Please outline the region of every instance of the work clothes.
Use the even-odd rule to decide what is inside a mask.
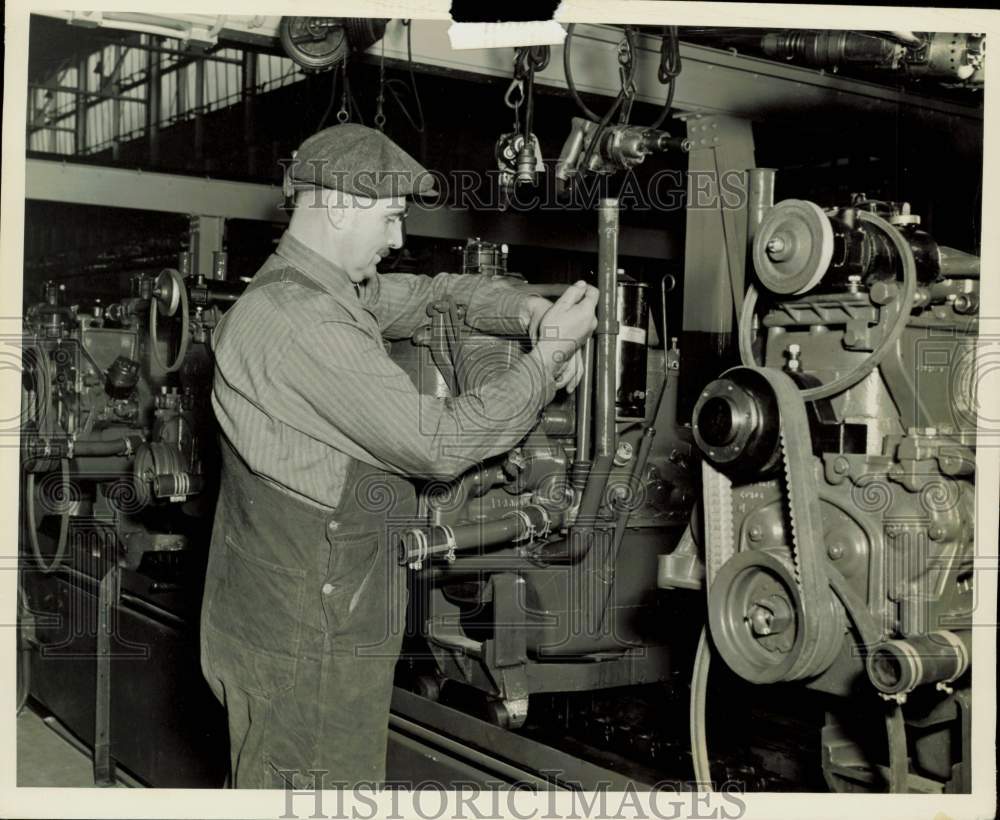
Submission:
[[[409,477],[453,478],[491,456],[511,450],[530,428],[556,391],[532,357],[522,356],[513,366],[474,391],[446,401],[419,393],[408,375],[387,355],[382,338],[404,339],[429,322],[426,305],[449,296],[467,306],[465,322],[473,328],[502,336],[526,332],[528,298],[522,291],[477,275],[440,274],[432,278],[402,274],[380,275],[356,290],[345,273],[287,234],[254,279],[290,268],[316,282],[319,291],[288,280],[249,289],[226,314],[214,337],[216,372],[212,401],[221,429],[255,472],[306,501],[330,510],[338,505],[352,458]]]
[[[529,430],[555,388],[523,361],[478,391],[449,401],[419,395],[408,376],[389,359],[381,334],[406,337],[427,321],[426,304],[449,294],[468,304],[467,321],[483,330],[524,332],[523,295],[477,276],[388,276],[356,291],[345,274],[287,235],[221,324],[215,336],[216,372],[213,402],[224,436],[224,464],[210,552],[201,622],[203,674],[228,712],[233,786],[244,788],[338,786],[383,780],[392,677],[405,621],[407,577],[396,556],[394,531],[415,521],[415,490],[404,475],[456,475],[479,460],[509,449]]]
[[[336,788],[383,781],[393,674],[405,624],[407,593],[406,567],[399,565],[390,536],[401,526],[414,523],[416,500],[412,483],[354,460],[348,470],[351,485],[368,488],[364,495],[349,493],[336,513],[329,514],[290,497],[255,475],[227,443],[224,450],[223,474],[212,539],[202,615],[202,667],[213,692],[228,711],[232,785],[237,788]]]

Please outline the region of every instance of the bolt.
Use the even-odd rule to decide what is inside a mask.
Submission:
[[[842,456],[838,456],[834,461],[832,466],[834,472],[838,475],[846,475],[850,470],[850,462]]]
[[[622,442],[617,449],[617,450],[614,460],[615,466],[622,466],[632,459],[633,453],[633,446],[628,442]]]
[[[766,247],[767,252],[772,255],[782,252],[785,248],[786,244],[783,238],[776,235],[767,242]]]
[[[938,541],[944,539],[946,532],[945,528],[936,524],[929,527],[928,531],[928,535],[931,540]]]
[[[840,542],[834,542],[830,544],[829,543],[827,551],[829,558],[833,560],[837,560],[843,557],[845,553],[845,548]]]
[[[787,349],[788,357],[788,364],[787,366],[789,371],[799,371],[801,366],[800,357],[801,348],[799,344],[794,343],[789,345]]]
[[[763,536],[763,530],[759,525],[755,525],[750,527],[748,532],[748,536],[751,540],[756,542],[761,540]]]
[[[756,635],[765,636],[770,635],[772,631],[771,622],[774,613],[758,604],[752,607],[749,614],[751,628]]]

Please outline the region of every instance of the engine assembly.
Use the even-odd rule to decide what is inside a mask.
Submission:
[[[597,329],[578,351],[584,368],[575,391],[559,390],[515,447],[447,480],[416,479],[417,515],[394,519],[384,508],[393,564],[410,590],[404,641],[395,674],[393,729],[405,740],[399,759],[429,766],[452,752],[454,778],[471,770],[510,779],[579,761],[645,784],[667,782],[721,791],[736,781],[748,790],[823,789],[831,792],[970,793],[980,258],[949,245],[977,249],[940,189],[897,178],[925,143],[892,138],[841,144],[819,131],[843,117],[874,109],[902,122],[896,89],[865,89],[823,124],[794,122],[778,99],[798,99],[806,69],[772,63],[759,75],[761,56],[821,70],[809,103],[817,109],[848,92],[825,71],[865,68],[949,86],[940,111],[920,108],[904,127],[928,119],[927,145],[950,145],[943,125],[967,115],[967,96],[982,85],[986,40],[978,33],[689,29],[698,94],[739,57],[722,48],[751,48],[738,90],[702,107],[684,99],[673,110],[684,34],[673,26],[576,35],[578,80],[587,95],[607,97],[596,113],[576,90],[569,25],[562,57],[565,83],[545,89],[551,54],[545,45],[514,49],[513,79],[491,62],[475,82],[503,118],[490,119],[477,106],[430,99],[473,133],[467,145],[425,119],[414,81],[410,20],[386,36],[388,21],[333,17],[283,17],[273,39],[309,77],[286,91],[286,76],[267,80],[296,104],[325,79],[326,124],[342,74],[340,123],[361,107],[347,84],[347,60],[360,53],[352,82],[363,105],[368,84],[382,131],[386,38],[394,70],[406,65],[421,127],[409,136],[434,159],[472,160],[498,174],[504,199],[493,214],[420,213],[405,252],[378,254],[379,276],[458,269],[522,293],[556,300],[577,277],[598,287]],[[199,252],[157,236],[157,249],[97,268],[44,260],[25,291],[20,427],[20,668],[29,670],[18,699],[34,698],[94,750],[95,780],[110,784],[116,759],[155,786],[221,786],[228,765],[226,718],[200,672],[197,630],[220,467],[219,427],[212,411],[213,331],[251,279],[234,275],[226,219],[243,231],[242,264],[254,271],[272,249],[274,186],[245,183],[262,200],[205,220]],[[533,340],[474,330],[465,320],[469,306],[452,297],[434,300],[412,337],[385,343],[418,392],[445,402],[476,391],[531,353]],[[526,214],[503,213],[516,191],[552,180],[557,214],[540,216],[552,203],[524,205]],[[610,81],[584,79],[582,49],[617,50]],[[155,740],[120,728],[148,715],[176,715],[178,702],[191,719],[163,721]],[[459,76],[481,57],[427,64],[440,83],[470,83]],[[167,190],[201,191],[213,181],[167,174]],[[253,53],[242,63],[244,93],[264,85]],[[639,184],[669,182],[671,196],[638,202]],[[757,118],[732,99],[766,85]],[[545,149],[568,134],[546,180]],[[647,74],[656,92],[637,103],[636,79]],[[574,214],[565,194],[599,194]],[[564,104],[563,118],[548,123],[538,114]],[[407,757],[422,739],[431,751]]]
[[[793,681],[849,700],[846,712],[877,714],[879,698],[889,702],[887,755],[861,766],[857,747],[833,711],[823,731],[824,774],[831,788],[853,790],[882,782],[894,791],[952,789],[967,778],[968,759],[956,760],[969,732],[974,496],[973,356],[978,298],[978,260],[934,243],[907,205],[856,198],[849,206],[824,210],[810,201],[786,200],[771,207],[751,230],[753,259],[760,291],[752,285],[744,302],[739,327],[741,364],[706,386],[695,406],[692,429],[701,454],[708,631],[716,653],[742,678],[760,684]],[[773,191],[767,171],[750,177]],[[908,752],[904,729],[918,733]],[[693,727],[704,715],[692,714]]]

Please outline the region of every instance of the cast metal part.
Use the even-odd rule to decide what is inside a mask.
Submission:
[[[780,454],[778,448],[778,409],[775,404],[773,393],[765,382],[751,370],[742,371],[736,370],[706,385],[695,405],[692,415],[692,430],[695,441],[708,462],[731,475],[765,474],[775,465]]]
[[[834,235],[829,219],[820,207],[810,201],[790,199],[782,201],[772,208],[757,229],[753,243],[753,261],[760,282],[769,291],[780,294],[802,294],[812,289],[819,283],[829,267],[834,251]]]

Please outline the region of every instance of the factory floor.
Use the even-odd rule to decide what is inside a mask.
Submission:
[[[28,705],[17,718],[17,785],[21,787],[43,786],[48,787],[94,787],[93,764],[90,756],[83,748],[54,730],[51,718],[45,719]],[[124,787],[126,783],[118,782],[118,787]]]

